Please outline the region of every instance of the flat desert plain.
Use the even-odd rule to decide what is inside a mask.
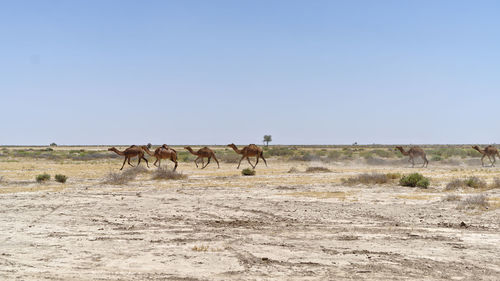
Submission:
[[[500,280],[500,189],[460,187],[447,192],[444,187],[453,179],[475,176],[491,184],[500,174],[498,167],[482,168],[478,157],[473,164],[438,164],[431,161],[428,168],[411,168],[408,164],[371,166],[353,161],[345,162],[284,161],[276,157],[268,157],[268,168],[260,161],[255,176],[241,176],[241,168],[248,168],[247,161],[238,171],[235,163],[222,162],[219,170],[213,161],[205,170],[197,169],[192,161],[179,163],[178,171],[188,177],[179,180],[153,179],[155,168],[140,169],[134,179],[119,185],[109,181],[109,173],[118,171],[122,163],[122,158],[82,161],[3,157],[0,163],[0,280]],[[418,171],[431,180],[431,186],[426,189],[399,186],[397,179],[384,184],[343,184],[343,179],[366,173],[398,173],[404,175]],[[35,176],[43,173],[51,174],[51,181],[37,184]],[[310,166],[321,166],[330,170],[319,173],[305,173]],[[64,184],[53,181],[54,174],[64,174],[69,178]],[[484,194],[485,204],[475,204],[473,199]],[[125,166],[125,174],[133,168]]]

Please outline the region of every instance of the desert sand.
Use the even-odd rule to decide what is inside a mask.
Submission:
[[[30,159],[0,162],[0,280],[414,280],[500,280],[500,189],[444,191],[444,185],[455,177],[477,176],[489,182],[500,175],[500,169],[466,165],[458,166],[433,165],[432,161],[427,169],[409,168],[407,164],[398,167],[357,165],[352,163],[322,163],[283,161],[270,157],[267,168],[260,162],[253,177],[242,176],[235,163],[222,163],[219,170],[214,162],[204,170],[196,169],[192,162],[180,162],[178,170],[189,178],[180,180],[152,180],[153,167],[128,183],[120,185],[104,183],[108,173],[118,171],[122,160],[116,159],[97,161],[53,161]],[[399,186],[397,182],[379,185],[344,186],[340,180],[359,173],[405,173],[420,172],[431,179],[431,186],[426,189]],[[485,208],[462,208],[459,201],[445,199],[451,195],[458,195],[462,200],[478,194],[488,195],[489,206]],[[43,173],[68,175],[69,179],[64,185],[53,181],[41,184],[34,181],[35,175]],[[315,165],[327,167],[332,172],[320,173],[305,173],[305,168]],[[299,172],[287,173],[294,166]],[[241,168],[249,167],[245,160]]]

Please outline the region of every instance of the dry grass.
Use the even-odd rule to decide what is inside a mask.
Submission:
[[[176,172],[176,171],[169,170],[166,168],[158,168],[157,170],[153,172],[153,174],[152,179],[159,180],[164,179],[173,180],[177,180],[186,179],[188,176],[184,174]]]
[[[326,173],[331,172],[331,170],[325,167],[317,166],[315,167],[308,167],[305,172],[308,173]]]
[[[454,201],[461,201],[461,198],[463,198],[459,195],[454,194],[450,194],[442,198],[442,201],[449,201],[447,202]]]
[[[292,169],[291,167],[287,173],[299,173],[300,172],[296,167],[292,167]]]
[[[469,187],[476,189],[484,189],[488,188],[487,182],[477,177],[473,176],[466,179],[455,179],[448,183],[445,188],[446,191],[455,190],[460,188],[464,188]],[[496,179],[495,178],[495,182],[489,187],[494,188],[500,187],[500,180]]]
[[[433,198],[435,196],[431,195],[398,195],[395,197],[402,199],[422,200],[428,200]]]
[[[474,208],[486,209],[489,205],[488,198],[486,195],[482,194],[477,194],[479,195],[475,195],[469,196],[459,203],[458,208],[461,209],[476,209]]]
[[[367,185],[372,184],[384,184],[390,182],[392,179],[392,175],[388,177],[388,174],[376,173],[369,174],[367,173],[363,173],[365,174],[361,174],[354,177],[347,178],[342,178],[341,181],[343,184],[353,186],[351,185],[363,184]]]

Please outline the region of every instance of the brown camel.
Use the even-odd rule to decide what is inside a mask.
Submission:
[[[250,145],[244,147],[243,149],[239,150],[233,142],[232,144],[226,145],[232,148],[235,152],[242,155],[242,157],[239,162],[237,169],[239,169],[242,160],[245,158],[247,159],[252,168],[255,168],[258,163],[260,157],[261,158],[262,158],[267,168],[267,163],[264,157],[263,156],[263,150],[259,147],[254,144],[250,144]],[[253,166],[248,157],[253,157],[254,155],[256,158],[256,162]]]
[[[477,145],[471,147],[476,150],[483,155],[481,159],[482,165],[484,168],[484,161],[483,161],[486,156],[489,158],[492,167],[496,166],[495,165],[495,161],[496,162],[495,156],[498,156],[500,159],[500,155],[496,147],[490,145],[488,146],[483,150],[479,147]],[[491,160],[491,156],[493,157],[493,161]]]
[[[414,167],[415,164],[414,159],[416,157],[421,157],[424,161],[424,163],[422,167],[427,167],[428,163],[428,161],[426,157],[426,153],[423,150],[423,149],[417,146],[418,147],[412,147],[407,151],[404,150],[403,147],[399,146],[396,146],[396,150],[397,148],[403,155],[408,156],[409,156],[409,162],[412,163],[412,167]]]
[[[204,147],[195,152],[190,146],[184,147],[186,149],[192,154],[197,156],[197,157],[194,161],[197,168],[198,168],[198,166],[197,162],[200,158],[202,162],[202,168],[200,169],[204,169],[209,164],[212,157],[213,157],[216,162],[218,166],[219,169],[220,167],[220,166],[214,152],[210,148],[206,147]],[[205,166],[203,158],[208,158],[207,164]]]
[[[121,156],[125,157],[123,164],[120,170],[122,170],[126,161],[130,166],[134,166],[130,163],[130,159],[137,156],[139,158],[137,166],[140,164],[142,158],[143,159],[145,160],[148,168],[149,168],[148,162],[146,158],[144,156],[144,152],[140,147],[133,145],[128,148],[127,147],[124,151],[120,151],[114,147],[108,149],[108,151],[112,151]]]
[[[154,157],[157,159],[154,163],[155,166],[160,167],[161,163],[161,159],[170,159],[173,163],[174,161],[175,165],[173,171],[175,171],[178,165],[177,158],[177,154],[175,150],[171,148],[164,144],[163,146],[157,148],[154,152],[154,153],[150,151],[147,147],[148,146],[141,146],[141,149],[149,155]]]

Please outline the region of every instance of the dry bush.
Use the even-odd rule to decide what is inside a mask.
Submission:
[[[461,209],[468,209],[481,208],[486,209],[489,205],[487,196],[483,194],[479,194],[477,195],[469,196],[464,200],[459,203],[458,208]]]
[[[475,188],[485,188],[487,187],[487,183],[483,180],[478,178],[479,177],[471,177],[465,181],[465,184],[470,187]]]
[[[125,172],[111,172],[109,173],[104,181],[104,183],[109,184],[120,185],[125,184],[134,179],[135,179],[136,175],[137,174],[129,173]]]
[[[316,167],[308,167],[305,172],[308,173],[324,173],[331,172],[331,170],[325,167],[322,167],[318,166]]]
[[[454,179],[447,184],[445,188],[446,191],[453,190],[454,190],[465,187],[466,185],[464,180],[458,179]]]
[[[401,178],[402,175],[399,173],[388,173],[386,174],[387,178],[388,178],[392,180],[396,180]]]
[[[176,172],[176,171],[169,170],[166,168],[161,167],[154,171],[153,174],[152,179],[158,180],[163,179],[177,180],[186,179],[188,176],[184,174]]]
[[[294,167],[290,168],[290,170],[286,173],[299,173],[300,171],[295,167]]]
[[[454,194],[450,194],[442,198],[442,201],[459,201],[461,200],[461,196],[459,195]]]
[[[369,184],[383,184],[388,183],[391,179],[385,174],[377,173],[367,174],[369,173],[366,173],[358,175],[357,176],[345,179],[345,178],[341,179],[342,183],[346,185]]]
[[[253,176],[257,173],[256,172],[254,169],[246,168],[242,170],[242,175],[245,176]]]

